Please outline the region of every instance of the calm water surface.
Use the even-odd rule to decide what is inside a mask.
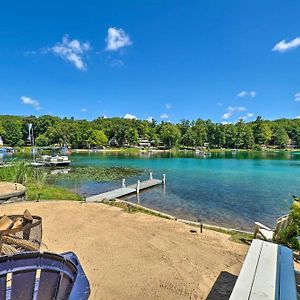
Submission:
[[[168,153],[158,154],[143,153],[130,155],[122,153],[100,153],[72,154],[71,158],[73,166],[120,167],[135,168],[141,170],[140,179],[146,179],[151,170],[155,178],[161,178],[164,172],[168,181],[165,187],[159,186],[141,193],[138,200],[136,196],[127,197],[127,200],[183,218],[196,221],[200,219],[206,223],[221,225],[244,229],[252,229],[254,220],[273,227],[276,218],[288,211],[292,202],[291,195],[300,195],[300,154],[283,152],[273,153],[263,152],[239,153],[234,155],[230,152],[214,154],[210,158],[205,158],[189,153],[172,154]],[[82,194],[92,195],[120,187],[121,183],[116,181],[107,183],[91,181],[72,183],[63,181],[59,183],[72,189]],[[137,177],[127,178],[127,184],[136,183]]]
[[[164,172],[168,181],[165,187],[156,187],[140,194],[139,199],[135,196],[127,197],[128,200],[175,215],[175,216],[194,220],[200,219],[207,223],[229,226],[246,229],[252,229],[254,221],[259,221],[272,227],[276,218],[288,211],[291,204],[291,195],[300,195],[300,155],[283,152],[275,153],[239,153],[235,155],[228,152],[215,154],[208,158],[200,157],[194,154],[155,154],[143,153],[136,155],[131,155],[119,153],[104,153],[72,154],[71,158],[76,166],[89,166],[110,167],[114,166],[136,168],[142,171],[141,179],[146,179],[151,170],[156,178],[161,178]],[[105,183],[89,181],[78,184],[73,188],[80,192],[89,195],[100,193],[120,186],[120,182]],[[136,182],[137,178],[132,177],[127,180],[127,184]]]

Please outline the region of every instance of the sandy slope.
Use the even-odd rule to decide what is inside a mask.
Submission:
[[[208,299],[227,299],[236,275],[240,271],[247,249],[245,245],[230,242],[227,235],[210,231],[205,231],[201,234],[194,234],[189,231],[194,228],[180,223],[142,214],[127,214],[117,208],[99,204],[88,204],[64,201],[58,202],[31,203],[27,202],[0,206],[0,214],[22,213],[25,208],[29,209],[32,214],[43,216],[43,241],[51,251],[59,252],[71,250],[77,253],[90,281],[92,291],[90,299],[206,299],[209,294]]]

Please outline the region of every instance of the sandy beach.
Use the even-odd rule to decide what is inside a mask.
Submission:
[[[138,213],[134,214],[125,213],[121,209],[101,204],[90,204],[66,201],[60,202],[26,202],[2,205],[0,209],[2,214],[13,214],[22,213],[26,207],[32,214],[39,215],[43,218],[43,249],[55,252],[74,251],[78,256],[89,279],[91,286],[91,299],[224,299],[228,298],[241,267],[248,248],[246,245],[231,242],[228,235],[208,230],[201,233],[190,233],[196,228],[178,222]]]

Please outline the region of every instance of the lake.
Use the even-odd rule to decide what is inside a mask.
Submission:
[[[165,187],[159,186],[141,193],[138,199],[135,195],[124,199],[180,217],[195,221],[199,219],[207,223],[243,229],[252,229],[254,220],[273,227],[277,217],[288,212],[292,201],[291,195],[300,195],[300,155],[286,152],[240,152],[234,155],[230,152],[220,153],[213,153],[211,157],[204,158],[193,153],[153,153],[127,154],[118,152],[72,154],[71,158],[75,166],[124,167],[136,168],[142,171],[140,179],[146,179],[150,171],[155,178],[162,178],[162,174],[166,174],[167,183]],[[91,195],[103,192],[121,186],[121,181],[107,183],[88,181],[84,181],[71,188],[83,194]],[[134,177],[127,179],[128,185],[136,182],[138,178]]]
[[[141,193],[139,197],[133,196],[124,199],[174,215],[179,218],[183,218],[195,221],[200,220],[206,223],[248,230],[252,229],[254,220],[269,226],[274,226],[277,217],[288,212],[292,201],[291,195],[300,195],[300,157],[299,153],[281,152],[266,152],[240,152],[234,155],[230,152],[218,153],[212,153],[211,157],[204,158],[194,153],[147,153],[131,154],[119,152],[103,152],[78,154],[74,152],[71,156],[72,166],[121,167],[135,168],[141,171],[140,179],[146,179],[152,171],[155,178],[162,178],[162,174],[166,174],[166,187],[159,186]],[[105,182],[97,182],[89,180],[72,183],[63,181],[58,183],[84,195],[93,195],[121,186],[121,181]],[[127,179],[127,184],[135,183],[138,178],[134,176]]]

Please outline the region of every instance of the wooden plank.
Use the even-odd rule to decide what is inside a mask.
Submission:
[[[88,202],[94,202],[101,201],[105,199],[109,200],[124,196],[133,193],[135,193],[135,189],[127,187],[123,188],[122,188],[111,191],[97,195],[89,197],[85,200]]]
[[[273,239],[274,231],[264,229],[260,229],[259,231],[264,238],[269,241],[272,241]]]
[[[277,271],[278,249],[278,245],[273,243],[263,242],[263,244],[257,267],[253,284],[250,295],[249,300],[274,300],[276,296],[276,277]]]
[[[253,240],[246,257],[240,273],[229,300],[248,300],[251,290],[257,266],[263,245],[263,241],[255,239]]]
[[[279,246],[280,255],[279,272],[279,299],[282,300],[297,300],[296,284],[294,268],[293,261],[293,255],[292,250],[288,248],[283,246]]]
[[[162,180],[154,179],[150,179],[152,180],[141,181],[140,184],[140,190],[148,188],[154,186],[162,184]],[[136,188],[136,184],[134,185],[127,186],[129,187]]]
[[[124,187],[110,191],[96,195],[86,198],[87,203],[88,202],[100,202],[105,199],[110,200],[123,197],[127,195],[129,195],[136,192],[136,184],[135,184],[125,187]],[[162,184],[162,180],[154,179],[144,181],[140,182],[140,188],[138,189],[142,190]]]

